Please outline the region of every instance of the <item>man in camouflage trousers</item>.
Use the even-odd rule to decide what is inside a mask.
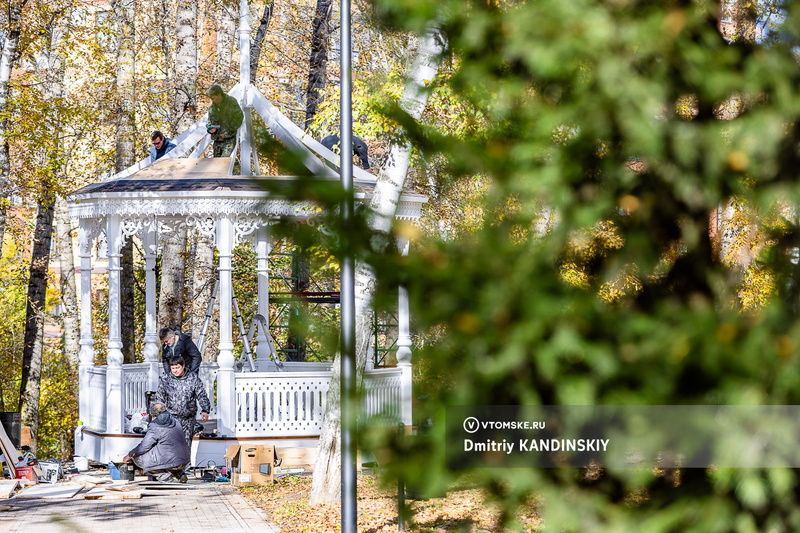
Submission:
[[[213,141],[213,157],[230,157],[235,146],[237,132],[243,121],[243,112],[236,99],[226,94],[219,85],[214,84],[208,89],[207,94],[212,102],[208,112],[208,123],[206,127]]]
[[[193,436],[198,402],[201,410],[201,418],[204,423],[208,420],[208,415],[211,406],[204,387],[196,372],[186,372],[185,362],[182,356],[178,355],[169,358],[170,373],[161,376],[155,399],[155,402],[164,404],[168,412],[174,417],[181,427],[189,445]]]

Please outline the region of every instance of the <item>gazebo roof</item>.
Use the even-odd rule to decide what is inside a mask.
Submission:
[[[297,176],[265,176],[260,174],[258,154],[254,147],[252,112],[257,113],[275,137],[300,160],[314,179],[338,180],[340,157],[307,134],[284,115],[250,82],[249,61],[250,17],[246,1],[240,5],[240,82],[227,92],[239,102],[244,114],[244,121],[238,132],[235,157],[215,158],[202,157],[211,143],[210,135],[206,132],[207,114],[174,138],[175,148],[153,163],[148,157],[107,179],[83,187],[68,196],[70,217],[102,219],[112,214],[135,219],[150,217],[245,216],[271,219],[286,216],[313,216],[319,210],[312,203],[285,199],[266,191],[264,183],[297,180]],[[405,190],[401,196],[397,207],[396,218],[417,220],[427,197]],[[353,188],[356,200],[368,201],[374,194],[377,177],[353,165]]]
[[[171,159],[163,158],[129,175],[95,183],[82,187],[70,195],[70,215],[77,218],[94,218],[114,214],[133,217],[160,216],[261,215],[271,219],[286,216],[309,216],[316,213],[314,206],[308,202],[290,201],[265,191],[265,184],[296,181],[298,176],[247,176],[226,174],[233,158],[191,158]],[[428,200],[425,196],[407,191],[401,196],[397,216],[401,219],[418,219],[421,205]],[[373,180],[353,179],[356,200],[370,200],[376,184]],[[313,178],[334,181],[333,177]]]

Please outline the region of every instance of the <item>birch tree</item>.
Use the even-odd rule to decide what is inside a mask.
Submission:
[[[136,60],[135,43],[136,0],[116,0],[112,4],[116,25],[116,54],[117,58],[116,75],[116,94],[117,100],[115,138],[116,142],[115,169],[118,173],[136,162],[135,73],[135,64]],[[120,250],[120,267],[121,332],[122,350],[125,363],[135,363],[134,290],[135,285],[134,276],[133,237],[129,237]]]
[[[334,360],[330,387],[327,396],[326,410],[318,445],[318,452],[309,502],[313,504],[339,500],[341,493],[340,474],[341,470],[340,371],[340,353]],[[371,216],[370,223],[374,241],[370,244],[373,249],[382,250],[390,241],[389,234],[409,166],[411,146],[408,141],[393,143],[387,162],[378,175],[374,195],[370,205]],[[412,118],[419,120],[426,106],[429,94],[427,86],[438,72],[440,59],[445,43],[437,26],[427,30],[419,40],[415,59],[408,74],[408,80],[399,103],[400,107]],[[363,263],[357,263],[355,279],[356,293],[355,311],[356,321],[356,355],[357,383],[361,384],[368,354],[371,323],[371,302],[375,286],[375,274],[369,266]]]
[[[56,202],[54,216],[55,231],[54,238],[54,250],[57,254],[59,265],[58,271],[59,279],[59,297],[62,305],[63,347],[66,357],[73,369],[77,369],[78,365],[79,341],[80,336],[78,316],[78,306],[73,249],[73,231],[68,215],[66,201],[63,196],[59,196]]]
[[[212,73],[212,77],[214,81],[224,87],[228,87],[232,81],[233,51],[235,45],[236,25],[236,15],[238,6],[232,2],[222,2],[216,5],[216,39],[215,46],[214,67]]]
[[[197,17],[198,9],[197,0],[181,0],[178,4],[176,19],[176,40],[173,109],[174,133],[181,132],[196,121],[197,107]],[[179,328],[183,325],[185,298],[187,231],[184,226],[176,224],[165,237],[162,255],[162,272],[158,312],[160,326]]]
[[[47,110],[50,116],[45,115],[49,123],[41,126],[52,130],[53,139],[33,139],[31,144],[38,155],[42,182],[37,203],[37,215],[31,250],[31,260],[26,313],[25,333],[19,407],[22,414],[23,423],[31,428],[32,452],[37,453],[43,353],[43,331],[46,314],[46,300],[55,208],[58,191],[58,184],[63,178],[63,164],[60,138],[63,130],[59,102],[62,97],[64,77],[62,50],[67,18],[72,5],[68,1],[63,4],[55,4],[48,6],[52,10],[42,32],[46,40],[41,57],[44,68],[39,70],[38,77],[43,80],[42,89],[42,102],[52,106]]]
[[[19,58],[19,49],[23,18],[23,10],[28,0],[9,0],[7,14],[5,33],[0,52],[0,255],[2,252],[7,208],[11,189],[9,175],[11,168],[9,149],[7,138],[8,118],[9,84],[12,72]]]

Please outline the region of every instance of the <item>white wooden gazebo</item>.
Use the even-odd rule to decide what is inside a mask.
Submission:
[[[270,225],[283,218],[307,220],[318,214],[315,205],[266,194],[261,182],[293,180],[293,176],[262,176],[257,155],[252,146],[252,113],[256,111],[281,143],[298,154],[315,179],[338,180],[339,157],[307,135],[282,114],[249,81],[249,7],[242,1],[239,36],[241,81],[227,92],[239,101],[245,116],[234,157],[226,158],[202,157],[211,141],[205,129],[205,116],[173,140],[177,147],[153,164],[146,159],[106,180],[83,187],[68,196],[69,213],[79,224],[81,315],[79,398],[81,424],[76,432],[75,454],[106,463],[111,456],[124,455],[141,437],[126,430],[126,416],[145,410],[145,390],[155,390],[161,369],[156,308],[156,263],[161,237],[182,227],[191,228],[211,238],[218,253],[219,295],[219,341],[216,362],[202,364],[200,373],[213,404],[211,416],[221,438],[199,439],[193,447],[194,464],[210,459],[220,463],[226,448],[234,442],[270,443],[285,446],[313,446],[319,436],[331,372],[329,363],[276,362],[264,329],[258,331],[255,365],[236,371],[232,301],[232,251],[237,242],[247,238],[254,241],[257,258],[258,315],[269,317],[269,281]],[[411,373],[408,304],[401,298],[398,313],[398,364],[396,368],[366,369],[364,407],[367,413],[388,413],[391,423],[411,424]],[[137,238],[143,245],[146,275],[144,363],[123,364],[120,306],[120,251],[126,239]],[[92,248],[99,238],[107,242],[108,337],[95,338],[92,321]],[[408,192],[401,196],[396,217],[416,221],[426,197]],[[354,165],[353,170],[356,201],[369,201],[374,191],[375,177]],[[95,366],[95,343],[107,343],[106,365]],[[239,174],[232,174],[237,161]]]

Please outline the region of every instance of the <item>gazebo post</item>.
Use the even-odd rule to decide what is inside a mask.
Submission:
[[[90,385],[91,378],[88,370],[93,367],[95,358],[93,333],[92,310],[92,257],[91,250],[92,240],[89,227],[92,219],[80,218],[78,232],[79,237],[80,281],[80,317],[79,386],[79,418],[85,425],[92,418],[91,414],[93,410]],[[106,428],[94,428],[101,430]]]
[[[156,304],[156,269],[157,247],[157,221],[154,216],[153,224],[145,227],[143,239],[145,270],[145,343],[143,351],[145,362],[149,364],[148,377],[148,390],[153,391],[157,390],[159,375],[158,360],[160,349],[158,335],[156,329],[157,325]]]
[[[108,246],[108,341],[106,387],[107,431],[111,433],[120,433],[124,432],[123,416],[124,410],[122,389],[123,385],[123,370],[122,365],[124,358],[122,351],[120,314],[121,310],[120,295],[121,255],[122,240],[121,221],[121,216],[115,214],[108,217],[106,234]]]
[[[410,319],[408,293],[406,287],[400,287],[398,297],[398,336],[397,343],[398,347],[396,355],[397,359],[397,367],[401,369],[400,400],[400,410],[401,422],[407,427],[412,427],[412,406],[413,402],[411,352]],[[399,246],[402,254],[407,255],[410,242],[406,239],[402,239]]]
[[[268,226],[260,226],[256,231],[257,280],[258,285],[257,312],[265,318],[268,327],[270,318],[269,313],[269,268],[268,261],[271,250],[270,232]],[[269,356],[270,353],[267,339],[262,330],[258,328],[256,353],[257,357],[257,371],[263,372],[268,370],[270,361]]]
[[[240,103],[244,116],[244,131],[240,128],[239,133],[241,174],[245,176],[251,176],[251,152],[252,124],[251,109],[248,105],[248,86],[250,82],[250,38],[251,30],[249,5],[247,1],[242,0],[240,4],[239,47],[240,51],[240,82],[243,89],[242,96]]]
[[[232,252],[234,237],[234,224],[232,218],[228,215],[224,215],[219,220],[217,228],[216,246],[218,251],[219,267],[219,350],[218,360],[219,368],[217,375],[217,397],[218,431],[229,436],[235,436],[235,423],[236,403],[233,343],[232,336]]]

